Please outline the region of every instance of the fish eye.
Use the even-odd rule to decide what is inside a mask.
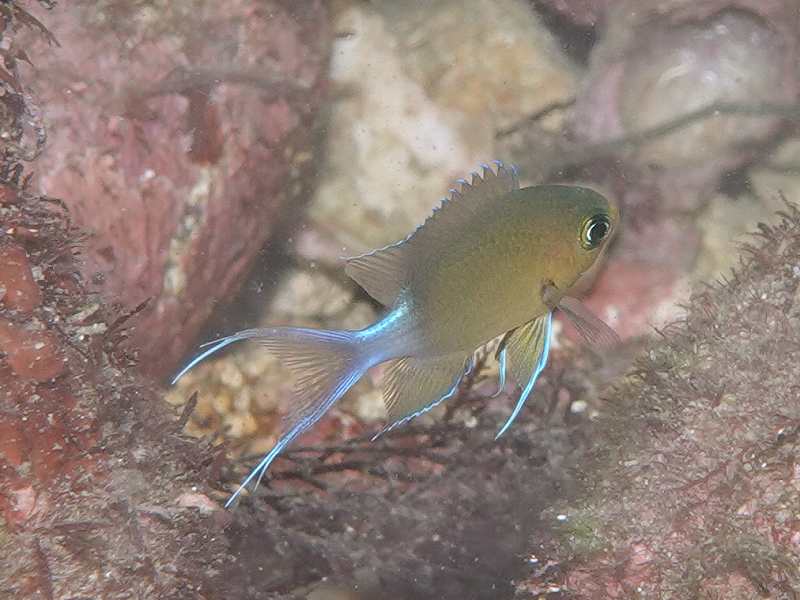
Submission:
[[[610,221],[607,215],[603,214],[599,214],[588,219],[584,222],[581,233],[581,244],[584,249],[591,250],[598,246],[607,236],[610,231],[611,227]]]

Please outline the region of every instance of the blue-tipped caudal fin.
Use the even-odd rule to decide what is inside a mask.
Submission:
[[[510,369],[514,377],[523,389],[512,413],[497,434],[495,439],[499,438],[509,428],[520,412],[547,362],[552,331],[552,311],[527,323],[511,333],[505,340],[506,344],[502,351],[504,358],[507,352]]]
[[[224,338],[200,345],[208,348],[188,362],[173,378],[170,383],[173,385],[185,375],[190,370],[209,356],[217,352],[232,343],[252,337],[257,330],[245,330]]]
[[[234,503],[243,490],[253,482],[257,485],[275,458],[294,440],[319,420],[360,378],[372,364],[365,346],[359,338],[357,332],[320,330],[304,328],[279,327],[245,330],[217,341],[192,361],[175,377],[175,381],[206,357],[234,342],[246,340],[255,340],[262,344],[293,372],[295,380],[295,395],[283,419],[281,436],[269,453],[258,463],[227,502],[226,507]]]

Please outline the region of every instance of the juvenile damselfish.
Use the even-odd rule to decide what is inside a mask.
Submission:
[[[377,435],[406,422],[452,396],[464,375],[471,369],[474,350],[499,336],[500,390],[504,385],[507,368],[523,390],[512,413],[499,431],[498,438],[510,426],[524,404],[547,361],[551,336],[553,310],[560,309],[592,345],[611,345],[616,339],[615,333],[568,292],[598,259],[618,223],[618,211],[604,196],[588,188],[563,185],[540,185],[520,189],[516,169],[497,162],[494,169],[486,166],[468,182],[463,179],[426,221],[404,240],[346,261],[345,272],[388,310],[382,318],[362,330],[334,331],[292,327],[280,327],[244,330],[211,343],[176,376],[174,382],[203,359],[234,342],[255,339],[282,361],[295,375],[296,393],[284,419],[282,436],[230,499],[228,506],[254,478],[260,479],[278,454],[319,419],[373,366],[390,361],[384,380],[384,398],[388,416],[387,426]]]

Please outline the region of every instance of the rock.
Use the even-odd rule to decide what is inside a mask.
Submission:
[[[682,0],[637,2],[627,1],[613,4],[605,16],[605,29],[590,58],[590,70],[578,95],[571,127],[577,139],[592,143],[608,141],[655,127],[715,103],[751,106],[767,103],[794,103],[798,93],[798,76],[795,65],[798,52],[798,31],[788,25],[794,17],[794,4],[788,0],[767,2],[708,0],[699,3]],[[768,114],[752,115],[714,114],[663,135],[611,151],[635,172],[627,174],[628,180],[647,180],[659,190],[663,202],[679,210],[695,210],[711,197],[722,174],[749,161],[776,133],[781,120]]]
[[[211,597],[243,597],[243,590],[230,588],[236,578],[220,575],[220,569],[236,568],[219,531],[205,515],[214,502],[201,500],[214,493],[198,466],[214,461],[210,452],[180,433],[173,412],[163,404],[151,382],[131,370],[129,357],[119,348],[113,325],[121,316],[97,305],[76,277],[66,294],[60,277],[77,271],[73,249],[76,232],[62,212],[44,199],[21,192],[20,201],[2,213],[12,243],[24,248],[32,271],[42,275],[38,281],[40,305],[29,315],[0,303],[0,587],[6,596],[24,598],[114,597],[121,589],[140,597],[180,598],[193,585]],[[189,541],[203,552],[192,558],[183,556],[180,550]],[[103,325],[103,337],[82,333],[90,324]],[[20,239],[15,232],[36,232],[36,239]]]
[[[83,272],[107,298],[131,308],[150,297],[149,309],[141,315],[131,345],[141,350],[142,369],[158,377],[172,371],[217,303],[230,299],[278,222],[302,206],[313,178],[313,122],[323,96],[330,37],[327,11],[318,0],[302,3],[302,9],[282,2],[166,3],[145,6],[114,0],[105,2],[77,2],[51,12],[45,19],[62,46],[37,51],[35,95],[45,104],[49,144],[38,164],[36,183],[46,193],[64,198],[76,223],[90,231]]]
[[[41,304],[41,293],[38,285],[36,284],[27,254],[23,248],[15,244],[0,245],[0,303],[12,310],[27,314],[31,312]]]
[[[12,187],[8,185],[0,185],[0,205],[6,204],[10,204],[15,203],[18,199],[18,194],[16,190]]]
[[[537,7],[541,5],[561,15],[576,25],[585,27],[594,26],[601,22],[610,5],[613,0],[536,0]]]
[[[6,359],[15,376],[25,379],[31,379],[42,382],[55,378],[63,372],[65,367],[65,359],[63,355],[63,351],[52,334],[45,331],[31,331],[23,328],[5,319],[0,318],[0,350],[6,355]]]
[[[642,28],[640,34],[646,42],[631,49],[621,85],[620,116],[622,132],[644,131],[715,103],[722,102],[754,105],[790,99],[795,90],[784,91],[785,67],[782,60],[783,46],[779,38],[755,16],[734,12],[725,12],[705,22],[692,22],[671,27]],[[628,158],[640,165],[685,169],[730,153],[738,147],[764,139],[774,132],[777,118],[744,119],[736,115],[720,115],[704,119],[639,147]]]
[[[576,599],[644,597],[711,597],[742,600],[760,597],[790,597],[800,584],[800,556],[796,542],[800,534],[800,525],[793,515],[800,491],[797,481],[798,426],[800,408],[791,389],[800,384],[800,373],[795,367],[798,357],[797,265],[800,260],[800,209],[789,207],[773,226],[764,228],[742,253],[741,264],[725,283],[699,289],[688,302],[686,318],[675,324],[637,360],[636,368],[608,394],[603,413],[596,421],[592,453],[580,466],[583,492],[543,512],[542,521],[553,523],[552,544],[536,534],[535,551],[544,568],[519,587],[529,592],[550,585],[565,586]]]
[[[681,316],[682,312],[678,304],[689,297],[690,284],[687,277],[682,277],[670,266],[662,267],[637,260],[626,260],[621,257],[611,262],[599,276],[590,295],[585,302],[588,307],[610,325],[623,340],[652,335],[655,328],[659,328]],[[581,339],[569,326],[569,334],[572,339]]]
[[[737,266],[741,244],[751,241],[751,235],[756,229],[759,222],[769,222],[775,219],[774,211],[757,198],[747,195],[735,198],[720,194],[714,197],[705,208],[698,221],[702,236],[702,246],[693,275],[696,280],[711,281],[728,276],[731,268]]]
[[[510,152],[520,161],[537,162],[542,179],[588,183],[618,200],[624,217],[620,237],[609,256],[607,271],[601,274],[588,302],[599,312],[616,321],[624,337],[646,333],[681,314],[675,303],[685,300],[695,277],[730,267],[735,255],[722,240],[735,238],[751,220],[745,215],[710,223],[713,233],[701,231],[696,217],[719,192],[722,177],[762,154],[780,131],[781,120],[767,110],[750,114],[713,114],[646,139],[634,139],[638,135],[715,103],[746,107],[766,104],[795,103],[798,91],[798,39],[795,4],[787,1],[710,0],[626,1],[613,3],[583,2],[568,6],[559,2],[543,2],[578,25],[599,22],[601,30],[590,56],[588,73],[581,83],[566,135],[544,135],[540,123],[520,128],[505,140]],[[707,235],[710,246],[703,247],[700,240]],[[719,252],[728,252],[729,261],[722,259]],[[642,291],[633,296],[625,290]],[[619,141],[634,136],[628,144]]]
[[[782,197],[794,201],[800,197],[800,139],[793,137],[781,144],[767,157],[749,170],[749,179],[753,189],[758,198],[766,207],[768,212],[785,209]]]
[[[457,178],[464,177],[481,163],[499,159],[494,132],[554,102],[567,100],[574,94],[578,69],[563,56],[552,35],[543,27],[527,3],[517,0],[420,3],[406,0],[348,4],[336,14],[335,29],[349,33],[334,45],[331,79],[342,92],[331,110],[322,176],[310,208],[310,225],[297,244],[306,257],[341,265],[338,255],[366,251],[406,236],[427,217]]]

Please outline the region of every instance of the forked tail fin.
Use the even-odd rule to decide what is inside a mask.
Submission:
[[[173,378],[173,384],[190,369],[205,358],[232,343],[244,340],[254,340],[262,344],[293,372],[295,379],[295,397],[283,419],[281,437],[271,450],[250,473],[224,506],[229,507],[246,487],[255,479],[257,485],[272,462],[289,444],[321,418],[361,377],[372,364],[368,354],[358,332],[321,330],[305,328],[280,327],[245,330],[205,345],[210,347],[192,360]]]

